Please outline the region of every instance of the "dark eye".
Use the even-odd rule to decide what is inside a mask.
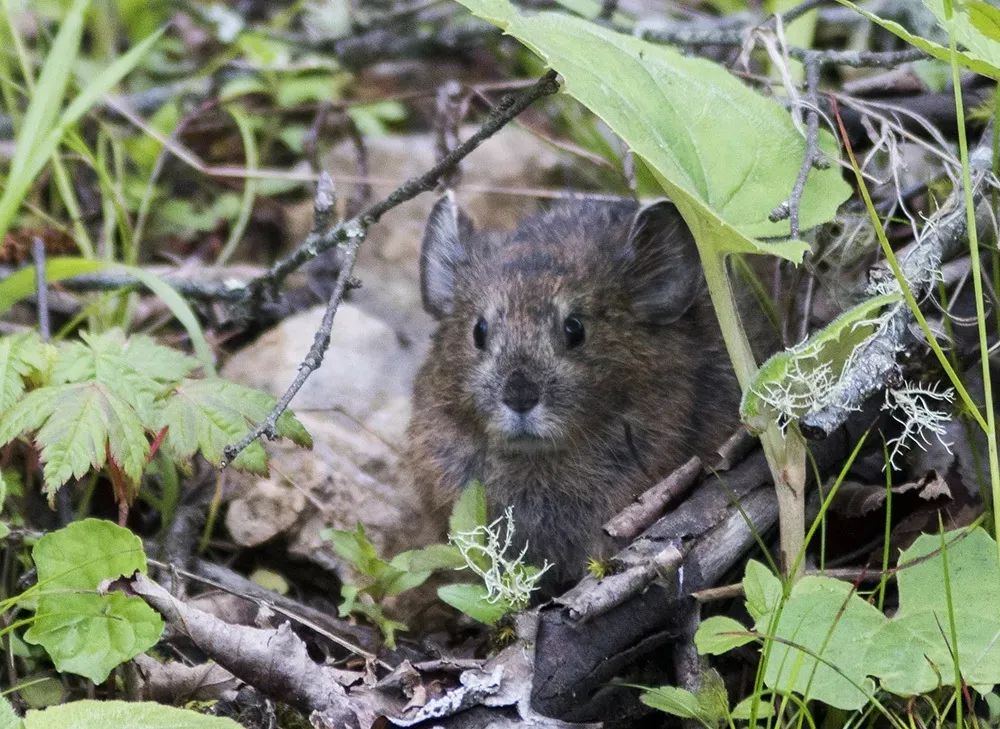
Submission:
[[[569,316],[564,321],[563,326],[567,347],[572,348],[576,347],[583,343],[585,338],[585,329],[583,324],[579,318],[575,316]]]
[[[474,344],[478,349],[482,349],[485,347],[488,330],[487,322],[481,316],[477,321],[473,329],[473,338]]]

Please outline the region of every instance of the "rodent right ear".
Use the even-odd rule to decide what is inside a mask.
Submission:
[[[423,306],[428,313],[439,319],[449,314],[452,309],[457,270],[468,261],[468,253],[463,240],[473,232],[470,218],[458,206],[452,191],[448,190],[437,201],[431,211],[422,241],[420,263],[420,278]]]

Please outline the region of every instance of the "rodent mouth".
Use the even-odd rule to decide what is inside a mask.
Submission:
[[[535,453],[551,451],[556,449],[556,444],[551,440],[529,432],[521,432],[523,433],[511,434],[509,433],[500,435],[497,440],[500,447],[506,451],[518,453]]]

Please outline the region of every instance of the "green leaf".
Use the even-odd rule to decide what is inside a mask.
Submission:
[[[486,524],[488,519],[485,488],[481,482],[473,481],[465,487],[459,499],[453,508],[449,521],[449,534],[455,534],[473,531],[478,527]]]
[[[439,544],[433,544],[423,548],[402,553],[392,560],[393,564],[405,565],[405,569],[419,571],[434,571],[450,569],[460,569],[466,566],[466,562],[458,548],[451,545]]]
[[[505,615],[512,611],[513,607],[500,602],[492,603],[488,601],[486,588],[480,584],[470,584],[463,583],[443,586],[437,589],[437,596],[444,602],[476,620],[487,625],[493,625]]]
[[[0,442],[6,442],[22,432],[37,430],[35,440],[41,451],[46,490],[51,497],[69,478],[80,478],[91,469],[100,469],[106,464],[109,451],[115,462],[133,482],[139,481],[150,449],[142,424],[132,407],[101,383],[88,382],[47,387],[31,392],[0,418]]]
[[[323,536],[331,541],[336,554],[347,562],[361,574],[374,578],[387,564],[378,557],[376,548],[367,537],[363,525],[359,522],[354,531],[331,529],[325,531]]]
[[[749,721],[751,718],[754,696],[750,696],[738,703],[732,710],[730,716],[736,720],[740,720]],[[775,715],[774,706],[770,702],[762,700],[758,702],[756,716],[759,719],[767,719],[771,718]]]
[[[1000,41],[1000,9],[993,6],[983,0],[965,0],[964,7],[968,11],[969,20],[973,27],[987,38],[993,41]]]
[[[966,532],[960,531],[946,533],[950,587],[952,599],[951,616],[944,587],[944,561],[941,557],[941,535],[922,535],[900,555],[898,572],[899,608],[891,621],[871,641],[865,659],[871,671],[879,676],[885,689],[904,696],[926,693],[940,685],[953,685],[955,676],[953,654],[957,651],[963,681],[973,685],[992,685],[1000,682],[1000,618],[994,608],[1000,601],[1000,572],[995,541],[979,527]],[[950,645],[949,618],[954,617],[959,645]]]
[[[886,294],[867,300],[843,313],[823,328],[813,333],[805,342],[773,355],[760,368],[743,396],[740,412],[744,423],[754,431],[764,430],[770,423],[799,417],[826,404],[823,396],[829,396],[831,392],[815,392],[807,374],[820,368],[828,368],[831,377],[835,382],[854,350],[874,332],[873,321],[885,307],[900,301],[900,294]],[[783,393],[780,397],[788,404],[783,407],[775,407],[775,392]]]
[[[874,692],[874,685],[860,657],[864,656],[874,636],[888,622],[884,615],[858,596],[851,584],[825,577],[805,576],[796,583],[789,598],[782,607],[773,635],[781,640],[773,640],[763,682],[770,688],[781,693],[794,691],[808,700],[818,700],[837,708],[856,710],[865,706]],[[767,636],[772,618],[768,613],[757,620],[756,630]]]
[[[993,36],[982,31],[992,29],[995,17],[993,8],[989,14],[984,13],[983,6],[990,7],[985,3],[974,3],[976,10],[971,13],[964,12],[960,3],[955,3],[952,24],[957,44],[965,49],[956,51],[956,58],[959,64],[981,75],[1000,80],[1000,45]],[[937,59],[950,62],[951,58],[950,48],[912,33],[898,23],[883,19],[847,0],[838,0],[845,5],[854,9],[871,21],[913,46],[922,50]],[[938,19],[943,28],[947,28],[944,15],[943,0],[925,0],[924,4],[928,6]]]
[[[58,670],[74,672],[99,683],[105,680],[112,669],[155,645],[163,629],[162,619],[142,599],[117,592],[106,595],[97,594],[96,590],[102,582],[146,572],[146,560],[140,539],[126,529],[104,520],[86,519],[44,536],[33,546],[32,555],[37,569],[40,594],[33,624],[24,637],[27,642],[43,646],[52,658]]]
[[[589,21],[555,12],[521,13],[506,0],[459,0],[470,10],[500,27],[541,56],[564,79],[566,91],[603,119],[654,171],[694,234],[703,255],[739,252],[766,253],[798,261],[808,246],[800,241],[762,243],[755,238],[789,236],[789,222],[770,222],[769,213],[788,198],[797,178],[806,143],[787,113],[776,101],[756,93],[718,64],[612,31]],[[801,201],[801,228],[806,229],[830,220],[851,191],[835,164],[828,170],[812,170]],[[822,131],[821,146],[831,154],[836,150],[835,139]]]
[[[697,630],[694,639],[698,652],[703,655],[720,655],[738,647],[754,641],[755,637],[747,628],[732,618],[721,616],[714,616],[703,621]]]
[[[241,729],[240,725],[228,718],[202,715],[192,711],[150,702],[102,701],[85,700],[72,702],[38,711],[29,711],[24,722],[24,729],[106,729],[110,727],[133,727],[137,729]]]
[[[0,412],[6,411],[19,399],[24,392],[26,380],[47,367],[46,346],[35,332],[0,337]]]
[[[768,567],[756,560],[750,560],[747,564],[744,578],[742,582],[747,609],[752,618],[758,620],[763,615],[776,609],[782,597],[783,592],[781,582],[771,571]]]
[[[22,726],[21,718],[15,712],[9,701],[0,695],[0,729],[20,729]]]
[[[646,690],[639,696],[642,703],[665,713],[687,719],[702,719],[700,705],[697,697],[691,692],[681,688],[666,686]]]
[[[114,592],[108,595],[72,593],[40,598],[34,623],[24,635],[26,642],[43,646],[59,671],[76,673],[98,683],[103,682],[114,668],[153,647],[159,639],[164,627],[162,617],[141,599]]]
[[[226,446],[239,440],[257,423],[265,419],[276,402],[273,397],[263,392],[219,378],[212,377],[199,380],[186,379],[176,387],[160,413],[157,428],[168,427],[168,432],[163,444],[165,450],[176,462],[187,462],[198,449],[208,461],[217,464],[223,460],[223,451]],[[267,474],[266,454],[260,442],[254,442],[238,455],[232,465],[237,469],[262,474]],[[303,425],[287,410],[277,421],[277,433],[304,447],[312,447],[311,438]]]
[[[137,572],[145,574],[148,568],[141,540],[129,530],[106,520],[87,518],[40,537],[32,549],[32,557],[37,570],[39,587],[44,591],[59,590],[95,590],[104,580],[130,576]]]

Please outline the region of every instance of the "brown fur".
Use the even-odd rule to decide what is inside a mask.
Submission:
[[[492,516],[511,505],[518,541],[527,540],[529,563],[553,562],[549,588],[582,575],[587,558],[607,556],[610,546],[601,525],[647,488],[692,455],[716,446],[737,424],[738,391],[705,289],[689,233],[672,207],[662,202],[658,215],[639,214],[636,203],[571,203],[526,221],[513,233],[474,234],[465,218],[444,199],[432,216],[424,246],[424,305],[440,319],[432,347],[416,381],[406,461],[430,508],[443,517],[464,486],[474,479],[485,483]],[[509,414],[501,403],[503,388],[517,369],[542,389],[532,439],[514,439],[504,425]],[[569,349],[562,325],[571,313],[585,323],[585,341]],[[487,346],[478,350],[471,334],[479,316],[488,322]],[[456,239],[435,250],[435,240],[451,234]]]

